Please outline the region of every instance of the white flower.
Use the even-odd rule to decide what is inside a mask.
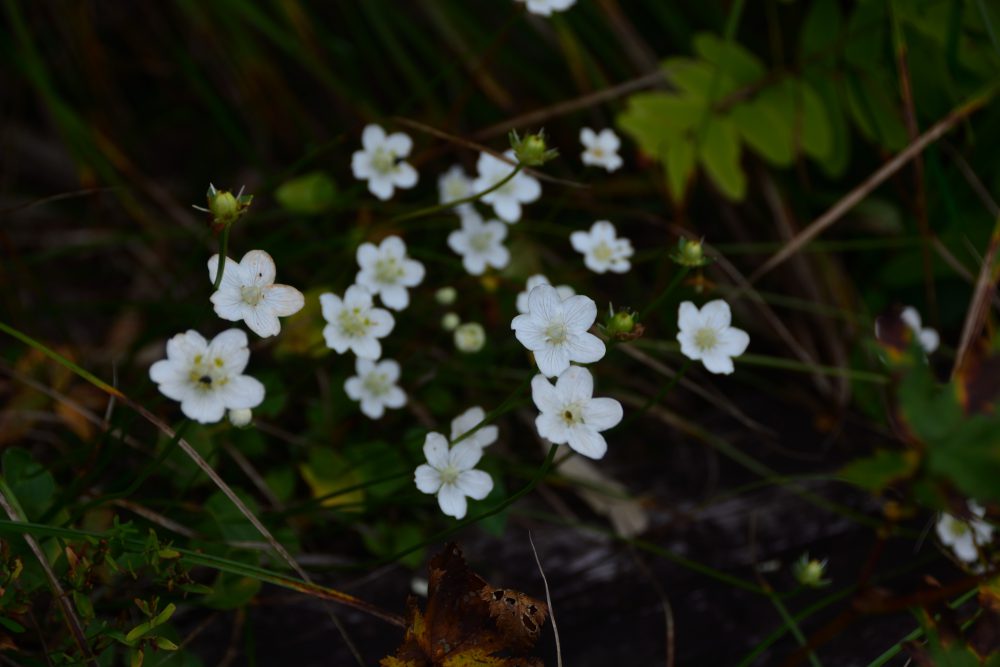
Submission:
[[[942,513],[936,524],[936,531],[942,543],[950,548],[959,560],[968,563],[976,562],[979,557],[977,546],[985,546],[992,538],[994,527],[982,520],[986,509],[971,500],[968,505],[972,514],[978,518],[968,522],[946,513]]]
[[[304,297],[300,291],[290,286],[274,283],[276,272],[275,263],[269,254],[262,250],[252,250],[245,254],[239,263],[226,257],[221,286],[209,297],[219,318],[231,321],[244,320],[249,329],[262,337],[274,336],[280,332],[279,316],[289,316],[299,311],[304,306]],[[213,284],[217,276],[219,257],[218,253],[208,260],[209,277]]]
[[[230,329],[218,334],[210,343],[193,329],[173,336],[166,344],[167,358],[156,362],[150,368],[150,377],[165,396],[180,402],[183,414],[194,421],[207,424],[220,421],[228,409],[248,409],[258,406],[264,400],[265,388],[257,379],[242,374],[249,360],[248,337],[243,330]]]
[[[414,480],[417,487],[422,493],[437,494],[439,506],[444,514],[459,519],[463,519],[467,511],[466,496],[479,500],[485,498],[493,488],[493,481],[488,473],[474,469],[482,455],[482,449],[474,444],[464,441],[450,448],[446,439],[441,433],[429,432],[426,437],[423,450],[428,463],[416,467]]]
[[[609,398],[593,398],[593,378],[588,369],[578,366],[571,366],[558,377],[554,387],[543,375],[536,375],[532,380],[532,398],[540,413],[536,420],[536,425],[539,435],[556,444],[568,444],[574,451],[593,459],[601,459],[607,451],[607,444],[600,432],[612,428],[620,422],[623,416],[622,406],[617,400]]]
[[[528,11],[543,16],[550,16],[552,12],[565,11],[574,5],[577,0],[516,0],[520,2],[526,2]]]
[[[588,297],[579,294],[561,300],[555,287],[543,284],[533,288],[528,296],[528,313],[516,316],[510,324],[517,338],[527,349],[533,351],[540,373],[550,377],[557,376],[569,367],[570,362],[591,363],[603,358],[606,350],[604,342],[588,332],[596,318],[596,303]]]
[[[375,360],[381,356],[381,344],[377,339],[387,336],[394,327],[394,318],[387,310],[373,307],[373,298],[370,292],[364,287],[353,285],[347,289],[343,299],[332,293],[320,294],[320,300],[323,317],[329,323],[322,329],[327,346],[342,354],[350,348],[359,358]]]
[[[516,298],[516,308],[519,313],[524,314],[528,313],[528,296],[531,290],[538,285],[547,284],[551,284],[547,277],[541,274],[537,274],[530,276],[527,280],[525,290],[519,293]],[[575,291],[572,287],[565,285],[555,286],[559,298],[563,300],[575,295]]]
[[[721,300],[713,300],[704,305],[700,311],[690,300],[680,304],[678,318],[679,331],[677,338],[681,346],[681,352],[688,358],[696,361],[701,360],[705,368],[712,373],[731,374],[735,369],[731,358],[743,354],[749,343],[749,336],[744,330],[731,327],[731,313],[729,305]]]
[[[506,225],[496,220],[491,220],[485,223],[480,215],[474,211],[469,211],[461,215],[461,229],[449,233],[448,244],[451,249],[462,256],[463,267],[472,275],[482,275],[488,265],[500,270],[510,262],[510,253],[503,244],[507,231]]]
[[[356,283],[367,288],[374,294],[378,294],[384,305],[397,311],[405,308],[410,304],[407,288],[416,286],[423,280],[425,273],[424,266],[419,261],[408,258],[406,254],[406,245],[399,236],[389,236],[384,239],[379,246],[369,243],[362,243],[357,250],[357,259],[360,269],[356,277]]]
[[[442,205],[451,202],[467,198],[474,193],[473,180],[469,177],[461,166],[456,164],[438,178],[439,201]],[[470,201],[453,207],[460,214],[473,210],[473,206]]]
[[[939,336],[936,330],[932,328],[922,328],[921,316],[914,307],[908,306],[902,310],[900,317],[903,321],[913,332],[918,339],[921,346],[927,354],[934,352],[937,348],[939,344]]]
[[[500,188],[481,197],[483,203],[492,205],[497,216],[508,223],[515,223],[521,219],[521,204],[533,202],[541,196],[541,186],[536,178],[521,172]],[[473,186],[475,193],[484,192],[508,176],[516,168],[488,153],[481,153],[477,163],[478,176]],[[515,160],[513,149],[503,153],[508,158]]]
[[[596,134],[591,128],[583,127],[580,132],[580,140],[585,149],[581,156],[582,161],[585,165],[598,166],[605,168],[609,172],[613,172],[622,166],[624,160],[617,154],[620,147],[620,140],[613,130],[605,129]]]
[[[248,426],[252,420],[252,411],[248,408],[243,408],[239,409],[230,409],[227,414],[230,422],[234,426],[240,428]]]
[[[397,361],[387,359],[377,363],[368,359],[356,358],[356,375],[348,378],[344,385],[345,391],[350,398],[361,403],[361,411],[370,418],[377,419],[382,417],[386,407],[396,409],[405,405],[407,398],[405,392],[396,385],[401,372]]]
[[[453,442],[480,424],[485,418],[485,413],[482,407],[476,406],[467,410],[451,421],[450,439]],[[494,425],[486,425],[464,438],[461,442],[468,442],[482,449],[494,443],[498,437],[498,427]]]
[[[631,266],[628,260],[633,254],[633,248],[630,241],[625,238],[616,238],[616,229],[609,221],[597,221],[592,226],[589,232],[576,231],[571,234],[570,238],[573,248],[584,255],[584,264],[591,270],[597,273],[604,273],[609,270],[616,273],[626,273]]]
[[[457,349],[462,352],[467,353],[474,353],[479,351],[484,347],[486,338],[484,329],[480,323],[471,322],[462,324],[454,329],[453,337]]]
[[[362,132],[363,149],[352,154],[352,171],[356,179],[368,181],[368,188],[371,193],[383,201],[391,197],[396,187],[404,189],[413,187],[417,183],[418,173],[410,164],[401,160],[409,155],[412,148],[412,140],[406,134],[397,132],[387,136],[383,128],[375,124],[368,124]]]

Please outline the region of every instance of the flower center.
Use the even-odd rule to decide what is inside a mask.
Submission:
[[[244,302],[252,306],[255,306],[263,300],[263,289],[257,286],[250,285],[241,287],[241,297]]]
[[[377,148],[371,158],[371,166],[377,171],[383,174],[387,174],[393,171],[396,165],[396,157],[393,152],[384,150],[383,148]]]
[[[593,147],[591,150],[591,154],[596,158],[601,159],[604,155],[604,151],[599,147]]]
[[[394,284],[402,277],[404,272],[402,267],[395,257],[385,257],[377,260],[375,264],[375,278],[378,283]]]
[[[228,375],[224,369],[224,361],[220,356],[208,361],[201,355],[196,355],[189,370],[188,379],[193,388],[203,393],[208,393],[227,384],[229,379]]]
[[[613,250],[606,242],[602,241],[593,250],[593,254],[596,259],[603,262],[611,261],[614,253]]]
[[[360,308],[356,307],[352,309],[343,308],[338,317],[338,323],[342,333],[346,336],[357,338],[362,337],[366,335],[371,324],[371,320],[367,317],[367,313],[362,313]]]
[[[443,485],[455,484],[460,475],[461,471],[449,464],[439,471],[439,474]]]
[[[466,197],[468,192],[467,187],[464,181],[457,179],[445,183],[445,191],[446,201],[453,201]]]
[[[485,231],[472,235],[469,242],[472,249],[478,253],[484,253],[489,250],[492,244],[492,232]]]
[[[563,322],[559,321],[548,324],[544,331],[544,334],[546,338],[546,343],[554,345],[560,345],[565,343],[568,338],[568,334],[566,326]]]
[[[969,531],[969,527],[963,522],[956,520],[950,522],[949,533],[953,536],[957,538],[965,536]]]
[[[702,351],[708,351],[714,348],[718,343],[718,337],[716,331],[709,327],[705,327],[698,330],[694,336],[694,344]]]
[[[564,424],[568,427],[578,424],[582,424],[584,421],[581,407],[579,403],[571,403],[564,406],[560,414],[560,418],[564,421]]]
[[[382,373],[372,372],[367,375],[363,382],[364,388],[373,396],[378,397],[387,394],[391,388],[391,384],[387,375]]]

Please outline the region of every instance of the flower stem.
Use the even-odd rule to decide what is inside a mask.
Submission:
[[[214,284],[214,289],[217,290],[220,288],[225,267],[227,263],[228,245],[229,235],[231,224],[226,224],[223,229],[220,242],[220,247],[219,262],[217,268],[217,272]]]
[[[512,180],[523,168],[523,164],[519,163],[508,175],[485,190],[460,199],[425,208],[398,216],[392,219],[391,222],[396,223],[433,214],[442,211],[447,210],[466,203],[470,203],[476,201],[482,197],[495,191],[502,187]]]
[[[659,403],[680,381],[689,369],[692,363],[691,359],[686,358],[680,369],[669,382],[664,385],[657,394],[651,397],[637,410],[631,414],[619,426],[623,428],[642,415],[651,408]]]
[[[663,302],[666,298],[680,283],[689,271],[689,267],[682,267],[675,275],[671,281],[663,291],[648,305],[638,315],[637,320],[641,322],[644,321],[645,317]]]

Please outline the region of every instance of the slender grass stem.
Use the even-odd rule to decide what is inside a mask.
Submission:
[[[424,208],[394,217],[391,222],[396,223],[421,217],[432,215],[436,213],[448,210],[460,205],[474,202],[487,195],[501,188],[513,179],[523,168],[523,164],[517,164],[511,173],[485,190],[460,199]]]
[[[217,267],[217,273],[213,287],[216,291],[220,288],[226,264],[228,263],[228,244],[231,224],[226,224],[223,229],[221,234],[219,259]]]

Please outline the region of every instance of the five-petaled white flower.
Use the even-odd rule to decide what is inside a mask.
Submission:
[[[483,349],[486,341],[486,336],[485,331],[482,325],[476,322],[469,322],[461,324],[454,329],[453,337],[456,347],[460,352],[467,353],[476,353]]]
[[[600,432],[612,428],[620,422],[623,416],[622,406],[617,400],[609,398],[593,398],[593,378],[588,369],[578,366],[571,366],[558,377],[554,387],[543,375],[536,375],[532,380],[532,398],[540,413],[536,420],[536,425],[539,435],[556,444],[568,444],[574,451],[593,459],[601,459],[607,451],[607,444]]]
[[[617,238],[615,226],[607,221],[596,221],[588,232],[576,231],[571,234],[570,238],[573,248],[584,255],[584,262],[587,268],[597,273],[604,273],[609,270],[616,273],[626,273],[631,267],[629,260],[634,251],[630,241],[625,238]]]
[[[261,337],[275,336],[280,332],[279,316],[289,316],[299,311],[304,306],[304,297],[300,291],[290,286],[274,283],[276,272],[275,263],[269,254],[262,250],[252,250],[245,254],[239,263],[226,258],[220,287],[209,297],[219,318],[231,321],[243,320],[250,329]],[[208,260],[209,277],[213,284],[217,276],[219,257],[218,253]]]
[[[350,348],[359,358],[374,360],[381,356],[381,344],[377,339],[387,336],[394,327],[394,317],[386,310],[374,307],[372,294],[365,288],[354,284],[347,289],[343,299],[332,293],[326,293],[319,295],[323,317],[329,323],[322,329],[327,346],[342,354]]]
[[[681,346],[681,352],[690,359],[697,361],[701,360],[705,368],[712,373],[731,374],[735,369],[731,358],[743,354],[749,343],[749,336],[745,331],[730,326],[731,320],[731,311],[727,303],[722,300],[713,300],[704,305],[700,310],[689,300],[680,304],[678,318],[679,331],[677,338]]]
[[[510,262],[510,253],[502,243],[507,234],[507,226],[496,220],[484,221],[478,213],[470,210],[461,215],[461,228],[450,233],[447,240],[449,247],[461,256],[463,265],[471,275],[482,275],[488,265],[500,270]]]
[[[474,469],[482,455],[482,448],[468,441],[461,442],[450,448],[447,440],[441,433],[429,432],[426,437],[423,450],[428,463],[416,467],[414,480],[417,487],[423,493],[437,495],[439,505],[443,514],[459,519],[463,519],[467,511],[466,496],[479,500],[485,498],[493,488],[493,481],[488,473]]]
[[[453,442],[480,424],[485,418],[485,413],[482,407],[474,406],[453,419],[451,423],[450,438]],[[482,449],[494,443],[498,437],[498,426],[490,424],[484,426],[462,439],[462,443],[468,442]]]
[[[367,288],[374,294],[378,294],[383,304],[397,311],[405,309],[409,304],[409,296],[407,288],[416,286],[423,280],[425,273],[424,265],[418,261],[407,257],[405,244],[399,236],[389,236],[384,239],[379,246],[369,243],[362,243],[357,250],[357,259],[360,269],[356,276],[356,283]]]
[[[254,408],[263,402],[265,391],[263,384],[254,378],[243,374],[249,359],[248,339],[245,331],[233,328],[220,333],[209,342],[193,329],[173,336],[166,344],[167,358],[156,362],[150,368],[150,377],[165,396],[180,402],[183,414],[194,421],[207,424],[220,421],[228,409]]]
[[[591,128],[585,127],[580,130],[580,140],[585,149],[581,156],[582,162],[586,165],[603,167],[609,172],[613,172],[622,166],[624,160],[617,154],[620,147],[620,138],[609,128],[596,133]]]
[[[904,323],[908,326],[917,338],[921,346],[927,354],[934,352],[937,348],[939,344],[939,336],[937,331],[932,328],[923,328],[920,314],[913,306],[907,306],[901,312],[900,317]]]
[[[456,164],[438,178],[439,202],[443,205],[466,198],[473,194],[473,181],[466,173],[462,166]],[[461,214],[474,209],[470,201],[453,207],[455,211]]]
[[[977,518],[967,521],[946,513],[941,514],[936,524],[936,531],[942,543],[950,548],[959,560],[968,563],[976,562],[979,557],[977,546],[981,547],[986,545],[992,539],[994,527],[981,519],[985,514],[985,509],[973,501],[969,501],[968,506],[971,513]]]
[[[554,12],[565,11],[574,5],[577,0],[516,0],[520,2],[526,2],[528,11],[532,13],[544,16],[549,16]]]
[[[579,294],[561,300],[555,287],[543,284],[533,288],[528,297],[528,313],[516,316],[510,324],[517,338],[527,349],[533,351],[540,373],[550,377],[557,376],[569,367],[570,362],[587,363],[597,362],[606,352],[604,341],[587,332],[596,319],[596,303],[588,297]]]
[[[409,164],[401,159],[409,155],[412,148],[412,140],[406,134],[398,132],[387,135],[381,126],[369,123],[362,132],[362,141],[363,149],[353,153],[351,166],[355,178],[368,181],[368,190],[381,200],[388,200],[392,195],[396,187],[404,189],[414,187],[418,180],[418,172]]]
[[[481,197],[483,203],[492,205],[497,216],[504,221],[513,224],[521,219],[521,204],[534,202],[541,196],[541,187],[537,179],[521,171],[500,188]],[[474,193],[484,192],[508,176],[516,167],[487,153],[481,153],[477,163],[478,176],[473,185]],[[503,155],[516,161],[513,150],[508,150]]]
[[[346,394],[352,399],[361,403],[361,412],[373,419],[378,419],[383,416],[385,408],[400,408],[405,405],[407,398],[405,392],[396,385],[400,375],[400,366],[395,360],[386,359],[377,363],[369,359],[357,358],[355,367],[356,375],[347,379],[344,386]]]
[[[528,295],[534,287],[544,284],[551,284],[547,277],[541,274],[536,274],[529,277],[526,282],[526,286],[525,290],[519,293],[516,298],[516,308],[519,313],[524,314],[528,313]],[[567,285],[555,286],[559,298],[563,300],[575,295],[575,290],[571,287]]]

